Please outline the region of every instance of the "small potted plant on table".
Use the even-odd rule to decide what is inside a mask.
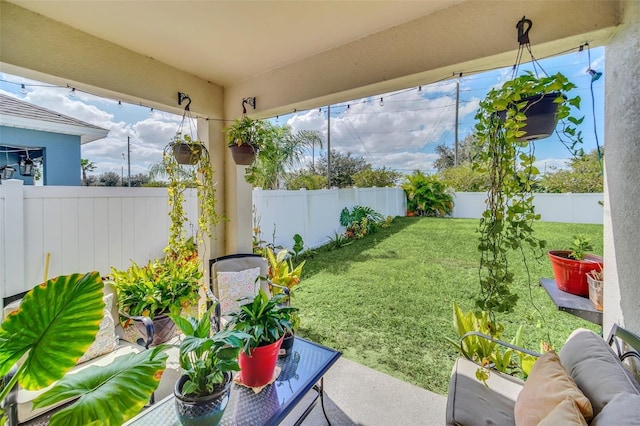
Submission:
[[[230,313],[231,319],[227,327],[243,332],[249,335],[239,356],[239,363],[241,370],[240,377],[242,384],[251,387],[258,387],[268,384],[273,378],[280,347],[285,334],[292,330],[291,314],[295,312],[295,308],[288,307],[283,305],[287,298],[286,294],[277,294],[271,298],[261,289],[254,299],[250,302],[241,306],[239,311]]]
[[[213,306],[199,321],[192,317],[186,319],[176,315],[171,315],[172,319],[177,325],[185,336],[180,348],[180,365],[185,372],[176,383],[174,390],[176,410],[181,424],[190,426],[203,425],[217,425],[220,421],[228,404],[233,371],[239,371],[238,356],[245,339],[249,338],[248,334],[233,330],[223,330],[210,337],[210,316]]]
[[[285,249],[281,250],[276,254],[269,246],[265,250],[267,259],[269,262],[269,267],[268,278],[270,282],[276,284],[276,286],[271,286],[271,290],[273,294],[284,294],[284,288],[288,289],[287,305],[290,306],[291,298],[293,294],[293,289],[299,284],[302,270],[306,262],[306,259],[294,267],[291,257],[287,257],[289,253]],[[300,324],[300,318],[297,312],[291,312],[291,319],[292,327],[291,331],[286,333],[280,349],[284,349],[285,354],[289,352],[293,344],[296,330]]]

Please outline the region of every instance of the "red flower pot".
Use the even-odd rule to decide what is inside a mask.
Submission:
[[[242,351],[239,356],[239,363],[241,370],[241,382],[247,386],[254,387],[262,386],[270,382],[273,377],[280,348],[283,340],[284,335],[277,341],[271,344],[251,349],[249,356]]]
[[[569,258],[570,251],[549,251],[548,255],[551,261],[554,277],[557,285],[560,290],[573,294],[581,296],[589,296],[589,288],[587,278],[587,273],[593,270],[601,270],[603,267],[603,259],[599,256],[587,254],[583,260],[576,260]]]

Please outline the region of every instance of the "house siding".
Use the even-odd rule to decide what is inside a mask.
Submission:
[[[44,170],[43,181],[44,185],[75,186],[81,186],[81,170],[80,166],[81,154],[81,136],[62,134],[4,126],[0,126],[0,145],[5,145],[27,147],[42,147],[44,154]],[[14,178],[23,180],[26,185],[33,185],[33,178],[20,176],[16,171]],[[16,163],[19,158],[9,155],[9,163]],[[6,164],[6,157],[0,159],[0,164]]]

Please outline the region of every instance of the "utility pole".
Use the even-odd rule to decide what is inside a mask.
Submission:
[[[128,171],[128,187],[131,187],[131,172],[130,153],[130,138],[128,135],[127,146],[127,151]]]
[[[125,155],[126,154],[122,153],[123,163],[121,167],[121,186],[124,186],[124,167]]]
[[[454,161],[454,165],[457,166],[459,161],[458,150],[458,131],[459,109],[459,103],[460,89],[459,80],[456,83],[456,95],[455,118],[455,138]]]
[[[331,112],[330,105],[328,105],[327,114],[328,118],[327,123],[327,148],[328,152],[327,157],[327,176],[328,180],[327,187],[329,190],[331,187],[331,161],[330,157],[331,153],[331,147],[330,143],[331,139],[330,132],[330,116]]]

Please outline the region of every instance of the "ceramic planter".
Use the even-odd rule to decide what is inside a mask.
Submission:
[[[295,338],[295,334],[293,333],[286,333],[283,340],[280,350],[280,352],[284,351],[284,355],[288,355],[290,352],[293,346]]]
[[[239,145],[237,144],[233,144],[229,145],[232,155],[234,160],[237,165],[251,165],[255,159],[258,149],[250,144],[244,143]]]
[[[179,164],[188,165],[193,165],[197,164],[200,158],[202,151],[202,145],[198,144],[177,143],[173,145],[173,154],[176,160]]]
[[[214,394],[203,396],[186,396],[182,394],[182,387],[189,377],[185,375],[181,376],[174,387],[175,403],[175,407],[180,423],[185,426],[196,426],[215,425],[219,424],[229,401],[231,380],[231,374],[225,372],[225,382],[215,389]]]
[[[593,270],[601,270],[603,267],[603,259],[599,256],[587,254],[584,259],[579,261],[569,258],[570,251],[549,251],[548,255],[551,261],[554,277],[557,285],[560,290],[573,294],[585,297],[589,295],[589,288],[587,280],[587,273]]]
[[[153,335],[154,337],[151,345],[155,346],[165,342],[173,337],[176,333],[176,325],[166,314],[156,316],[152,321],[153,323]],[[147,335],[146,327],[142,321],[134,318],[133,320],[136,327],[143,337]]]
[[[249,354],[241,352],[239,356],[239,363],[241,370],[241,380],[244,385],[252,387],[257,387],[265,385],[271,381],[273,377],[279,352],[284,336],[277,341],[271,344],[251,349]]]

